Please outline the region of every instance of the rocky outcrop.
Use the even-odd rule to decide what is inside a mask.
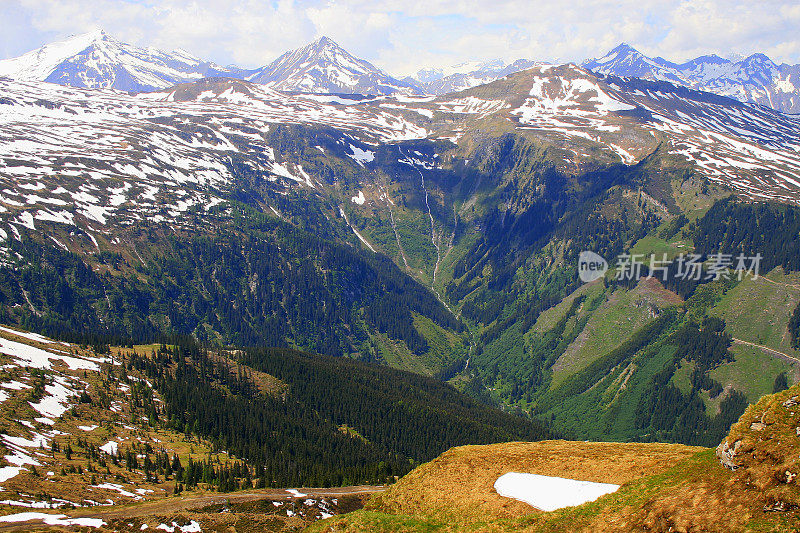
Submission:
[[[800,508],[800,432],[800,384],[785,391],[764,397],[755,404],[750,406],[716,449],[716,453],[721,465],[736,472],[733,481],[758,489],[763,496],[763,511],[768,512],[783,512]]]

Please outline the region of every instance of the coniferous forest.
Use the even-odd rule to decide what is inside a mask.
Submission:
[[[124,354],[124,364],[147,375],[165,402],[163,409],[152,416],[171,429],[210,440],[217,449],[228,451],[242,463],[240,475],[222,473],[207,465],[202,481],[227,487],[224,476],[232,475],[238,485],[247,472],[251,478],[264,477],[267,486],[329,486],[368,483],[386,483],[453,446],[521,440],[539,440],[552,435],[541,423],[502,412],[479,403],[438,380],[349,359],[314,355],[283,348],[235,350],[226,358],[212,354],[186,338],[177,345],[163,346],[150,356]],[[276,391],[261,391],[253,374],[268,373],[287,386]]]

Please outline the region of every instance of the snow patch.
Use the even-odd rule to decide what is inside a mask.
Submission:
[[[24,512],[0,517],[0,522],[13,523],[33,521],[41,521],[48,525],[55,526],[66,526],[101,527],[106,524],[103,520],[95,518],[78,518],[68,519],[64,514],[52,514],[36,512]]]
[[[347,155],[356,161],[359,165],[364,166],[364,162],[372,162],[374,159],[375,153],[371,151],[367,150],[363,150],[349,143],[350,150],[354,153],[352,155],[348,154]]]
[[[566,507],[576,506],[593,501],[607,494],[613,493],[619,489],[619,485],[576,480],[566,478],[546,476],[525,473],[509,472],[498,478],[494,485],[495,490],[502,496],[519,500],[543,511],[552,511]]]
[[[358,195],[351,197],[351,201],[359,205],[363,205],[365,202],[365,197],[363,193],[363,191],[359,190]]]

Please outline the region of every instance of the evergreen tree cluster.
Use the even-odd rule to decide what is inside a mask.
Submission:
[[[697,252],[702,254],[721,253],[736,255],[742,253],[749,257],[760,253],[763,258],[760,267],[760,272],[765,273],[780,265],[786,271],[800,271],[800,208],[786,205],[770,203],[743,203],[730,198],[715,203],[703,217],[698,220],[693,237]]]
[[[635,419],[638,428],[650,431],[646,440],[681,442],[694,445],[713,446],[719,443],[734,422],[741,416],[748,404],[746,397],[739,391],[731,390],[721,402],[719,415],[711,416],[706,412],[705,403],[701,395],[705,391],[713,399],[723,392],[721,384],[709,377],[708,372],[719,365],[734,360],[729,348],[732,338],[724,331],[725,323],[720,318],[706,317],[701,324],[686,323],[667,340],[677,347],[672,364],[666,366],[662,371],[655,375],[636,409]],[[694,364],[688,392],[683,392],[672,380],[682,361]]]
[[[799,302],[790,319],[788,326],[790,337],[792,347],[796,349],[800,349],[800,304]]]

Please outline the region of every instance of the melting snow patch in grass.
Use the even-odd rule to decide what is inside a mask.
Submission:
[[[110,441],[103,445],[98,448],[103,451],[109,455],[115,455],[118,450],[118,443],[115,441]]]
[[[363,193],[363,191],[359,190],[358,195],[351,198],[351,201],[359,205],[363,205],[364,204],[366,199]]]
[[[0,384],[0,387],[12,390],[20,390],[33,388],[31,386],[20,382],[13,379],[12,381],[5,383]]]
[[[0,517],[0,522],[9,522],[14,523],[32,521],[43,521],[45,524],[55,526],[71,526],[100,527],[106,524],[103,520],[95,518],[81,518],[67,519],[65,514],[51,514],[36,512],[24,512]]]
[[[54,341],[43,336],[35,333],[20,331],[12,329],[2,326],[0,326],[0,330],[8,333],[39,342],[44,343],[53,343]]]
[[[363,150],[351,144],[349,146],[354,155],[346,154],[350,157],[356,161],[359,165],[364,166],[364,162],[371,162],[374,160],[375,154],[374,152],[367,150]]]
[[[19,467],[5,466],[7,467],[0,467],[0,482],[4,482],[14,477],[26,469]]]
[[[36,404],[29,402],[30,405],[44,417],[51,419],[57,419],[67,411],[71,406],[69,401],[71,397],[75,395],[74,391],[67,387],[67,382],[60,377],[56,377],[53,384],[45,385],[45,391],[50,395],[43,398]]]
[[[495,490],[502,496],[517,499],[543,511],[551,511],[566,507],[574,506],[593,501],[603,496],[614,492],[619,489],[619,485],[576,480],[525,473],[509,472],[498,478],[494,485]]]
[[[134,498],[138,500],[143,498],[142,497],[126,490],[119,484],[108,483],[104,483],[99,485],[93,485],[92,488],[98,488],[116,491],[120,493],[122,496]]]
[[[303,498],[307,496],[307,494],[302,493],[295,489],[286,489],[286,492],[290,493],[293,496],[299,498]]]
[[[56,498],[53,498],[53,501],[38,501],[30,500],[26,501],[12,500],[4,500],[0,501],[0,504],[20,507],[35,508],[54,509],[68,505],[76,507],[80,507],[80,505],[70,501]]]
[[[57,354],[38,348],[6,339],[0,337],[0,351],[12,357],[16,358],[15,362],[17,365],[31,367],[39,369],[51,369],[51,359],[55,359],[63,361],[71,370],[86,370],[99,371],[100,367],[94,362],[80,358]]]

